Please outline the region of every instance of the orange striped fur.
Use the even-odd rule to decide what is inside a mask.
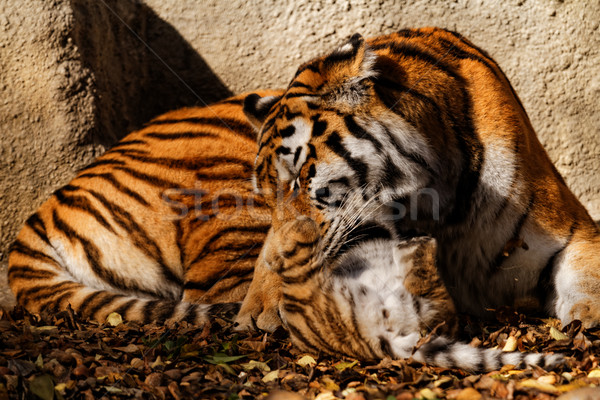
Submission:
[[[58,190],[27,221],[12,247],[9,257],[9,284],[19,303],[32,312],[61,310],[70,305],[82,316],[103,321],[110,312],[117,311],[126,319],[143,322],[181,319],[202,324],[213,312],[236,311],[250,284],[256,259],[270,224],[270,213],[259,196],[253,196],[250,178],[256,151],[255,134],[242,112],[244,94],[204,108],[187,108],[167,113],[153,120],[142,129],[128,135],[91,165],[79,172],[69,184]],[[265,91],[261,95],[277,93]]]
[[[357,34],[331,53],[301,65],[282,98],[251,96],[246,99],[245,110],[259,131],[259,149],[255,169],[255,183],[273,208],[274,229],[299,215],[310,215],[320,226],[326,258],[332,263],[350,246],[368,238],[402,238],[428,234],[438,241],[438,269],[459,310],[480,316],[489,316],[489,310],[503,305],[528,307],[560,318],[565,323],[578,318],[587,326],[600,324],[600,230],[560,176],[539,141],[519,99],[499,66],[488,54],[457,33],[435,28],[405,30],[367,40]],[[268,286],[264,285],[251,289],[246,301],[255,304]],[[273,313],[269,305],[253,309],[244,306],[249,314]],[[360,220],[347,233],[344,218],[349,214]]]

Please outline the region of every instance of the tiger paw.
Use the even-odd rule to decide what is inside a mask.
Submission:
[[[285,277],[286,274],[297,267],[302,267],[311,262],[312,257],[319,252],[319,243],[320,235],[318,225],[311,219],[307,217],[300,217],[285,223],[274,234],[265,246],[265,262],[273,271]]]
[[[600,323],[600,302],[594,302],[591,300],[584,300],[575,304],[571,309],[570,313],[571,320],[581,320],[583,327],[587,329],[597,327]],[[566,324],[571,321],[566,321],[562,320],[563,324]]]
[[[279,304],[281,300],[281,293],[282,284],[281,279],[278,274],[272,271],[259,261],[255,268],[253,279],[235,321],[236,325],[235,329],[239,331],[254,330],[258,329],[271,332],[282,325],[279,315]]]

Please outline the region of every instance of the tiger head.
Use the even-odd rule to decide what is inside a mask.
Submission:
[[[259,150],[255,162],[254,184],[274,210],[273,228],[296,214],[310,215],[320,225],[322,234],[329,242],[325,253],[334,256],[343,242],[348,242],[348,233],[353,230],[364,236],[390,236],[385,224],[402,225],[402,229],[421,230],[428,224],[436,223],[437,202],[451,195],[451,187],[456,181],[459,168],[449,156],[444,164],[440,155],[441,143],[447,142],[442,129],[437,129],[436,122],[427,122],[427,135],[409,119],[428,119],[431,109],[404,105],[415,101],[403,89],[405,74],[400,63],[385,54],[378,54],[360,35],[355,34],[349,40],[327,55],[306,63],[299,68],[284,94],[277,97],[248,96],[244,106],[245,112],[258,131]],[[407,222],[407,216],[415,206],[419,217]],[[384,221],[372,222],[368,215],[388,216]],[[416,194],[421,197],[414,205],[411,198]],[[444,150],[451,155],[452,147]],[[433,195],[423,195],[429,189]]]

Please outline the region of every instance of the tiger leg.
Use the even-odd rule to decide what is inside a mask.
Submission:
[[[554,284],[556,293],[551,306],[557,317],[561,319],[562,323],[566,324],[574,320],[580,320],[586,328],[600,325],[600,235],[589,239],[573,239],[569,245],[554,258],[555,266]]]
[[[280,276],[265,263],[265,258],[266,254],[272,252],[272,247],[264,246],[255,265],[254,274],[247,293],[242,303],[241,308],[235,321],[237,324],[236,330],[253,330],[256,328],[266,331],[272,332],[281,325],[281,320],[279,316],[279,304],[281,300],[281,290],[282,282]],[[272,243],[273,233],[273,228],[269,232],[265,243]]]
[[[196,324],[202,324],[210,320],[214,314],[227,314],[233,317],[240,307],[237,303],[217,304],[194,304],[180,300],[180,293],[175,286],[156,279],[151,281],[161,282],[165,290],[161,293],[157,291],[151,292],[152,286],[126,287],[124,281],[115,274],[114,270],[102,269],[97,265],[103,260],[101,254],[91,242],[82,236],[70,239],[58,233],[54,222],[43,209],[28,220],[11,249],[9,256],[8,276],[9,284],[19,303],[33,313],[47,312],[51,313],[71,307],[80,317],[92,319],[102,323],[110,313],[117,312],[126,320],[144,323],[171,320],[184,320]],[[127,249],[116,247],[115,253],[126,253]],[[148,268],[146,277],[152,277],[154,272],[153,268]],[[114,282],[123,283],[119,288]],[[136,282],[132,277],[128,283]],[[129,244],[122,240],[124,247]],[[88,228],[94,228],[91,223]],[[50,237],[48,231],[53,233]],[[134,278],[140,278],[139,274]]]

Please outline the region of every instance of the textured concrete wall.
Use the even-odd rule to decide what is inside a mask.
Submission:
[[[0,233],[0,304],[11,302],[4,285],[7,250],[23,222],[53,190],[67,182],[77,169],[88,163],[108,145],[154,115],[171,108],[214,101],[231,93],[258,88],[285,86],[300,63],[326,51],[352,33],[374,36],[406,27],[436,25],[461,32],[492,55],[499,62],[519,94],[544,145],[570,185],[596,219],[600,219],[600,108],[597,100],[600,96],[600,3],[585,1],[529,1],[463,0],[444,2],[433,0],[290,1],[152,0],[5,0],[0,3]]]

